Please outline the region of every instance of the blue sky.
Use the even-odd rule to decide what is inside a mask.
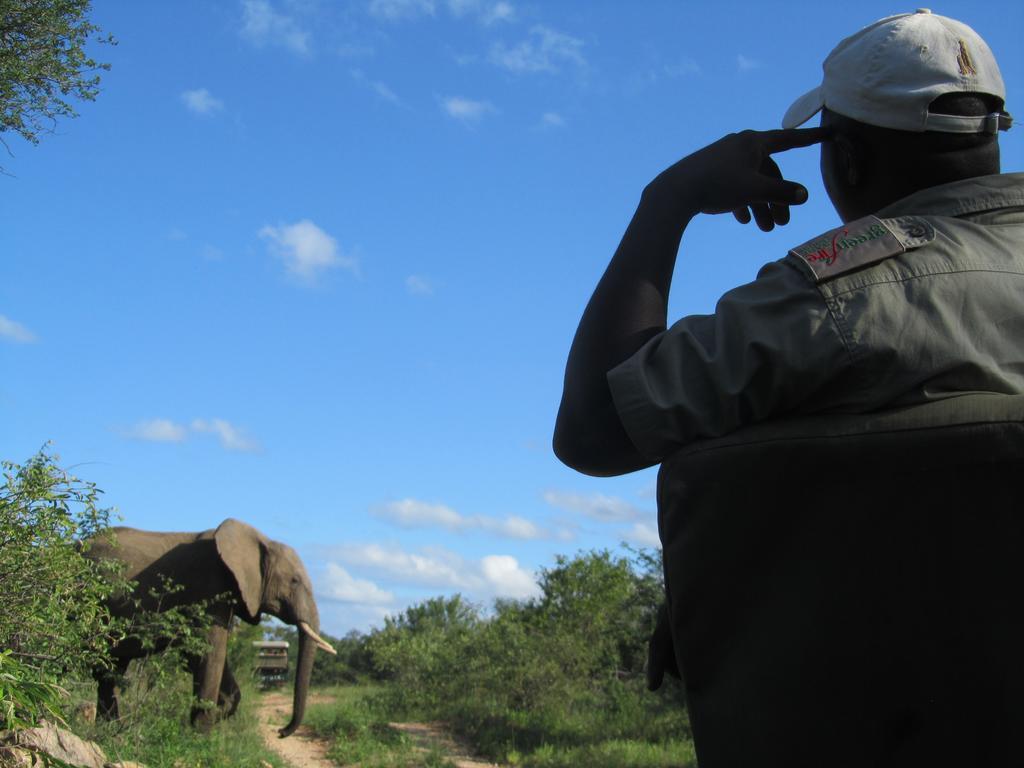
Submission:
[[[260,0],[158,3],[97,0],[93,19],[120,42],[93,52],[113,65],[98,99],[34,147],[5,134],[13,155],[0,161],[0,293],[0,456],[23,461],[47,441],[78,474],[97,483],[128,526],[199,531],[236,516],[300,550],[314,579],[326,631],[365,630],[417,599],[458,591],[478,602],[532,595],[536,570],[576,550],[657,543],[653,470],[604,481],[581,476],[559,464],[549,448],[566,353],[582,309],[650,178],[678,158],[733,130],[774,128],[791,101],[820,82],[820,63],[839,39],[882,16],[913,9],[870,1],[857,3],[525,2],[518,0]],[[837,221],[818,180],[816,148],[781,156],[783,173],[809,187],[811,198],[787,226],[767,235],[725,217],[703,217],[685,235],[670,307],[673,316],[711,310],[718,295]],[[951,2],[933,11],[971,23],[995,51],[1008,87],[1008,109],[1024,116],[1020,2]],[[1003,136],[1004,171],[1024,168],[1020,127]]]

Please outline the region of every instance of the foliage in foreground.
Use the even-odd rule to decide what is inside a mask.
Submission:
[[[93,484],[81,481],[59,467],[54,457],[42,451],[21,466],[3,461],[4,484],[0,489],[0,583],[5,598],[0,602],[0,650],[8,650],[13,658],[29,663],[42,675],[87,674],[92,667],[105,663],[108,615],[102,604],[112,589],[112,577],[83,556],[77,540],[98,534],[109,525],[110,510],[98,506],[99,493]]]
[[[0,725],[12,732],[35,726],[43,719],[64,723],[64,690],[58,683],[60,679],[88,674],[92,668],[108,665],[106,638],[109,625],[104,603],[117,579],[83,557],[77,539],[97,534],[107,527],[110,511],[97,506],[98,492],[94,485],[80,481],[57,466],[55,458],[42,451],[23,465],[2,461],[4,483],[0,488],[0,635]],[[44,753],[36,753],[46,765],[63,765]]]
[[[459,597],[430,599],[387,621],[385,627],[364,639],[366,654],[374,676],[383,684],[377,692],[362,699],[342,701],[327,712],[312,712],[313,722],[342,741],[360,742],[360,733],[374,730],[357,724],[409,718],[447,721],[490,759],[537,768],[574,765],[676,768],[695,764],[681,685],[668,680],[657,694],[646,691],[644,676],[646,648],[663,594],[658,554],[637,551],[631,560],[600,551],[558,558],[554,567],[541,573],[539,597],[524,601],[498,601],[489,615]]]
[[[253,680],[239,674],[239,683],[242,688],[242,701],[236,715],[219,723],[205,735],[189,725],[189,714],[192,701],[191,678],[181,667],[173,651],[132,662],[122,697],[122,719],[116,722],[77,723],[76,732],[99,743],[112,760],[134,760],[153,768],[260,768],[263,762],[282,768],[286,765],[277,755],[267,750],[259,730],[256,710],[260,698]],[[91,701],[96,687],[85,684],[76,691],[83,701]],[[248,641],[232,638],[232,645]]]
[[[11,652],[8,650],[0,652],[0,730],[16,730],[33,727],[43,719],[60,722],[62,719],[61,708],[64,691],[56,684],[38,679],[33,669],[11,657]]]

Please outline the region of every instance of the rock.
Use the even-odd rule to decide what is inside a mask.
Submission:
[[[147,768],[144,764],[133,761],[122,761],[120,762],[112,762],[104,764],[103,768]]]
[[[29,762],[11,762],[13,766],[32,765],[31,758],[33,752],[42,752],[59,759],[77,768],[103,768],[108,759],[101,748],[94,743],[84,740],[72,733],[47,722],[42,722],[38,727],[11,732],[4,732],[2,741],[6,742],[4,750],[18,754],[10,759],[23,759],[28,756]]]

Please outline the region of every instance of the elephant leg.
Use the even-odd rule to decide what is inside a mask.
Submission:
[[[93,672],[93,676],[97,683],[97,717],[104,720],[119,720],[119,702],[120,686],[123,678],[127,671],[130,659],[114,659],[114,669],[110,669],[97,667]]]
[[[215,624],[210,628],[207,638],[211,649],[193,664],[193,691],[197,700],[192,710],[191,723],[201,730],[208,730],[217,719],[217,705],[226,663],[227,640],[229,631],[226,627]]]
[[[240,687],[232,673],[229,664],[225,663],[218,699],[218,708],[224,717],[228,717],[234,714],[239,704],[241,697]]]

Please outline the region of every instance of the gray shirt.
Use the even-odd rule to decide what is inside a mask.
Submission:
[[[829,232],[761,269],[756,280],[725,293],[711,315],[686,316],[607,374],[612,396],[627,433],[641,454],[658,460],[682,444],[727,433],[743,425],[776,415],[824,412],[866,412],[974,392],[1024,393],[1024,173],[980,177],[926,189],[900,200],[875,214],[895,234],[891,253],[877,243],[858,245],[855,237]],[[839,247],[848,242],[848,263],[833,261]]]

